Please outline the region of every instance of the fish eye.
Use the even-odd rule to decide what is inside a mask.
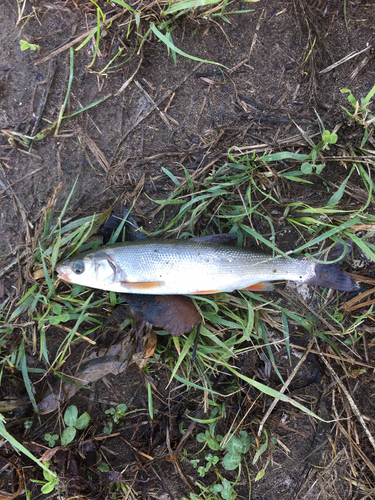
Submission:
[[[83,273],[85,268],[84,265],[83,261],[77,261],[73,263],[72,268],[74,272],[74,273],[79,275]]]

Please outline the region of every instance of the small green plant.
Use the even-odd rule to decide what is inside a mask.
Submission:
[[[25,40],[20,40],[20,45],[21,51],[24,51],[29,49],[33,51],[38,50],[40,50],[40,46],[36,45],[37,44],[32,44],[28,42]]]
[[[113,420],[115,424],[119,423],[120,419],[124,417],[127,409],[127,405],[125,404],[118,404],[116,408],[112,408],[108,410],[105,411],[105,414],[108,414],[113,416]]]
[[[207,444],[209,448],[214,451],[218,451],[220,448],[220,443],[224,437],[220,435],[215,435],[215,428],[218,420],[225,417],[225,404],[220,405],[216,404],[215,405],[211,413],[210,424],[209,428],[204,433],[200,433],[195,437],[199,443],[204,443],[203,450]]]
[[[204,448],[207,444],[210,449],[214,451],[218,451],[220,448],[220,442],[222,441],[223,437],[224,436],[219,435],[215,436],[212,431],[211,429],[207,430],[203,433],[199,433],[196,438],[199,443],[204,443]]]
[[[64,430],[62,434],[61,441],[61,445],[66,446],[73,441],[76,435],[77,430],[82,430],[86,428],[90,422],[90,418],[89,414],[85,411],[78,419],[78,410],[76,406],[72,405],[65,410],[64,416],[64,420],[67,426]]]
[[[53,448],[56,442],[59,438],[60,437],[56,434],[52,435],[50,434],[46,434],[44,437],[44,438],[48,443],[48,445],[52,448]]]
[[[215,494],[219,493],[223,500],[234,500],[237,496],[237,495],[233,487],[234,485],[233,483],[229,481],[225,478],[220,477],[219,476],[220,482],[218,482],[210,487],[210,491]]]
[[[211,467],[211,466],[215,466],[219,461],[219,457],[215,455],[209,454],[205,456],[205,460],[207,461],[206,465],[198,467],[200,460],[198,459],[194,459],[190,461],[192,464],[194,468],[198,468],[199,476],[204,477]]]
[[[54,490],[55,488],[59,483],[59,479],[53,473],[48,471],[48,470],[43,469],[43,474],[45,481],[32,480],[35,482],[43,484],[41,491],[43,494],[47,494]],[[50,466],[50,462],[46,461],[45,464],[48,468]]]
[[[44,322],[48,320],[51,325],[57,325],[61,323],[62,322],[66,322],[70,320],[71,319],[71,315],[67,313],[62,313],[62,306],[59,304],[55,303],[52,308],[52,310],[54,314],[51,316],[44,317],[42,321]]]
[[[364,147],[370,135],[371,130],[370,126],[375,124],[375,118],[374,114],[371,114],[368,108],[372,98],[375,94],[375,84],[365,98],[361,98],[359,102],[353,95],[350,89],[342,89],[341,92],[344,93],[348,93],[348,100],[352,107],[354,111],[351,111],[344,107],[342,107],[346,112],[351,119],[355,121],[361,125],[365,128],[365,132],[361,142],[361,149]]]
[[[324,130],[322,136],[322,141],[317,144],[313,149],[310,154],[308,160],[302,163],[301,170],[305,175],[313,173],[314,168],[316,173],[316,174],[320,174],[325,166],[325,164],[317,164],[316,162],[318,154],[320,151],[325,149],[329,150],[329,145],[337,142],[338,138],[337,134],[331,133],[327,130]]]
[[[353,109],[353,112],[344,107],[341,107],[345,110],[349,117],[356,121],[367,128],[371,124],[375,124],[375,116],[370,113],[368,106],[372,98],[375,94],[375,84],[365,98],[361,98],[359,102],[353,95],[350,89],[341,89],[341,93],[348,93],[348,100],[351,105]]]
[[[112,408],[108,410],[105,411],[105,413],[112,416],[113,418],[113,422],[108,422],[102,431],[106,434],[110,434],[112,431],[113,427],[113,423],[118,424],[123,417],[125,417],[125,416],[127,409],[127,405],[125,404],[118,404],[116,408]]]
[[[216,482],[208,487],[206,487],[197,481],[196,485],[200,488],[200,495],[190,493],[190,500],[202,500],[200,499],[209,500],[235,500],[237,495],[234,489],[236,482],[231,482],[225,478],[216,470],[215,470],[217,477]],[[187,500],[185,497],[181,500]]]

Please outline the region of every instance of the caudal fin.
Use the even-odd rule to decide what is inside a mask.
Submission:
[[[338,258],[343,255],[342,261],[352,249],[353,245],[352,242],[346,241],[347,246],[347,250],[345,253],[345,248],[343,244],[337,242],[330,251],[320,254],[319,257],[323,261],[328,263],[328,264],[323,264],[317,263],[315,267],[315,275],[306,282],[307,283],[342,291],[354,291],[359,289],[359,284],[349,276],[346,272],[341,270],[337,267],[340,263],[340,261],[334,264],[330,264],[329,262]]]
[[[339,269],[334,265],[316,264],[315,269],[315,275],[306,282],[307,283],[320,286],[342,291],[354,291],[359,289],[359,284],[349,276],[346,272]]]

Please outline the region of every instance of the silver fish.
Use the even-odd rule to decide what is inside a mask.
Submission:
[[[165,295],[174,294],[208,294],[238,290],[270,290],[269,281],[286,280],[317,285],[344,291],[358,290],[358,284],[345,272],[337,268],[337,264],[318,263],[307,258],[297,258],[273,257],[268,254],[244,248],[222,244],[213,244],[204,239],[197,238],[189,240],[143,240],[116,244],[75,256],[57,266],[58,276],[66,282],[109,291],[143,294]],[[321,258],[330,262],[344,254],[344,246],[338,242],[332,249]]]

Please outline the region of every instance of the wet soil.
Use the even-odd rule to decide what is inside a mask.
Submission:
[[[375,44],[375,7],[371,0],[347,1],[345,20],[342,0],[262,0],[257,3],[233,2],[230,11],[252,8],[254,12],[230,15],[231,25],[219,19],[205,20],[194,14],[178,19],[172,35],[176,45],[189,55],[223,64],[227,69],[177,56],[177,65],[156,37],[146,40],[143,49],[117,70],[100,72],[114,56],[113,48],[122,32],[121,15],[102,35],[99,54],[91,67],[94,46],[91,42],[74,52],[74,76],[65,112],[66,116],[108,96],[103,102],[74,117],[63,120],[57,135],[51,134],[27,147],[8,133],[31,134],[47,88],[48,93],[38,133],[57,119],[68,87],[70,53],[68,48],[52,56],[60,47],[86,32],[96,19],[94,7],[83,2],[26,2],[22,21],[17,25],[17,1],[2,1],[0,27],[0,213],[0,253],[4,267],[30,243],[43,211],[58,185],[57,211],[62,207],[75,182],[69,216],[81,217],[106,210],[118,197],[134,207],[133,214],[142,227],[154,230],[162,220],[162,213],[153,214],[154,200],[166,198],[175,187],[162,166],[179,178],[185,177],[181,164],[200,179],[223,163],[230,147],[250,151],[280,151],[284,141],[295,135],[293,150],[308,151],[298,129],[319,135],[318,113],[328,131],[341,124],[339,143],[331,152],[338,155],[341,145],[354,148],[360,140],[340,106],[347,106],[347,97],[339,91],[349,87],[357,98],[366,95],[375,83],[374,47],[326,73],[319,72],[348,55]],[[361,499],[368,493],[349,479],[348,456],[353,451],[345,441],[325,442],[317,469],[309,470],[305,481],[301,481],[315,444],[316,421],[284,403],[274,410],[267,431],[279,442],[271,458],[264,456],[254,465],[249,461],[252,500],[305,498]],[[209,475],[202,479],[186,458],[178,463],[182,471],[164,458],[146,465],[128,442],[136,443],[147,456],[146,441],[161,435],[159,451],[156,444],[151,453],[168,454],[165,443],[166,423],[162,417],[173,409],[174,429],[187,428],[201,403],[193,391],[178,397],[177,383],[166,389],[170,372],[160,366],[153,378],[158,392],[154,407],[159,409],[159,420],[152,422],[145,414],[104,442],[108,461],[131,482],[138,470],[143,470],[133,488],[143,498],[179,499],[191,493],[182,476],[192,485],[198,480],[208,486],[215,478]],[[147,408],[147,383],[138,369],[133,366],[119,376],[110,375],[94,385],[94,392],[83,391],[71,401],[81,409],[89,411],[93,421],[102,421],[104,410],[124,401],[132,409]],[[334,408],[345,418],[350,414],[338,391],[335,402],[324,397],[331,381],[318,361],[309,358],[293,387],[291,396],[319,413],[322,400],[327,405],[330,418],[334,418]],[[320,205],[330,198],[326,182],[314,180],[314,186],[280,180],[278,187],[283,202],[300,201]],[[373,402],[366,397],[374,381],[366,374],[359,385],[354,377],[348,382],[361,409],[373,422]],[[2,294],[17,299],[17,293],[26,285],[18,267],[13,267],[6,277]],[[339,186],[347,174],[345,164],[328,161],[323,178]],[[296,245],[296,232],[282,222],[276,235],[277,245],[286,251]],[[242,470],[237,489],[240,498],[250,497],[247,471]],[[135,33],[122,39],[123,54],[130,57],[136,47]],[[245,428],[255,429],[268,404],[263,400]],[[190,459],[200,448],[193,438],[185,444]],[[39,46],[37,51],[20,51],[20,39]],[[278,366],[289,374],[285,352],[279,355]],[[108,18],[122,11],[102,4]],[[169,437],[172,449],[180,442],[180,433]],[[256,474],[267,464],[265,478],[255,482]],[[371,447],[364,441],[363,452],[373,461]],[[357,198],[343,201],[358,204],[363,194],[358,187]],[[227,429],[236,410],[235,404],[226,418]],[[206,221],[196,221],[196,235],[203,229]],[[295,347],[292,358],[296,361],[300,351]],[[317,39],[313,50],[309,55],[312,39]],[[237,474],[225,473],[233,481]],[[273,214],[277,221],[283,214]],[[123,91],[122,86],[133,76]]]

